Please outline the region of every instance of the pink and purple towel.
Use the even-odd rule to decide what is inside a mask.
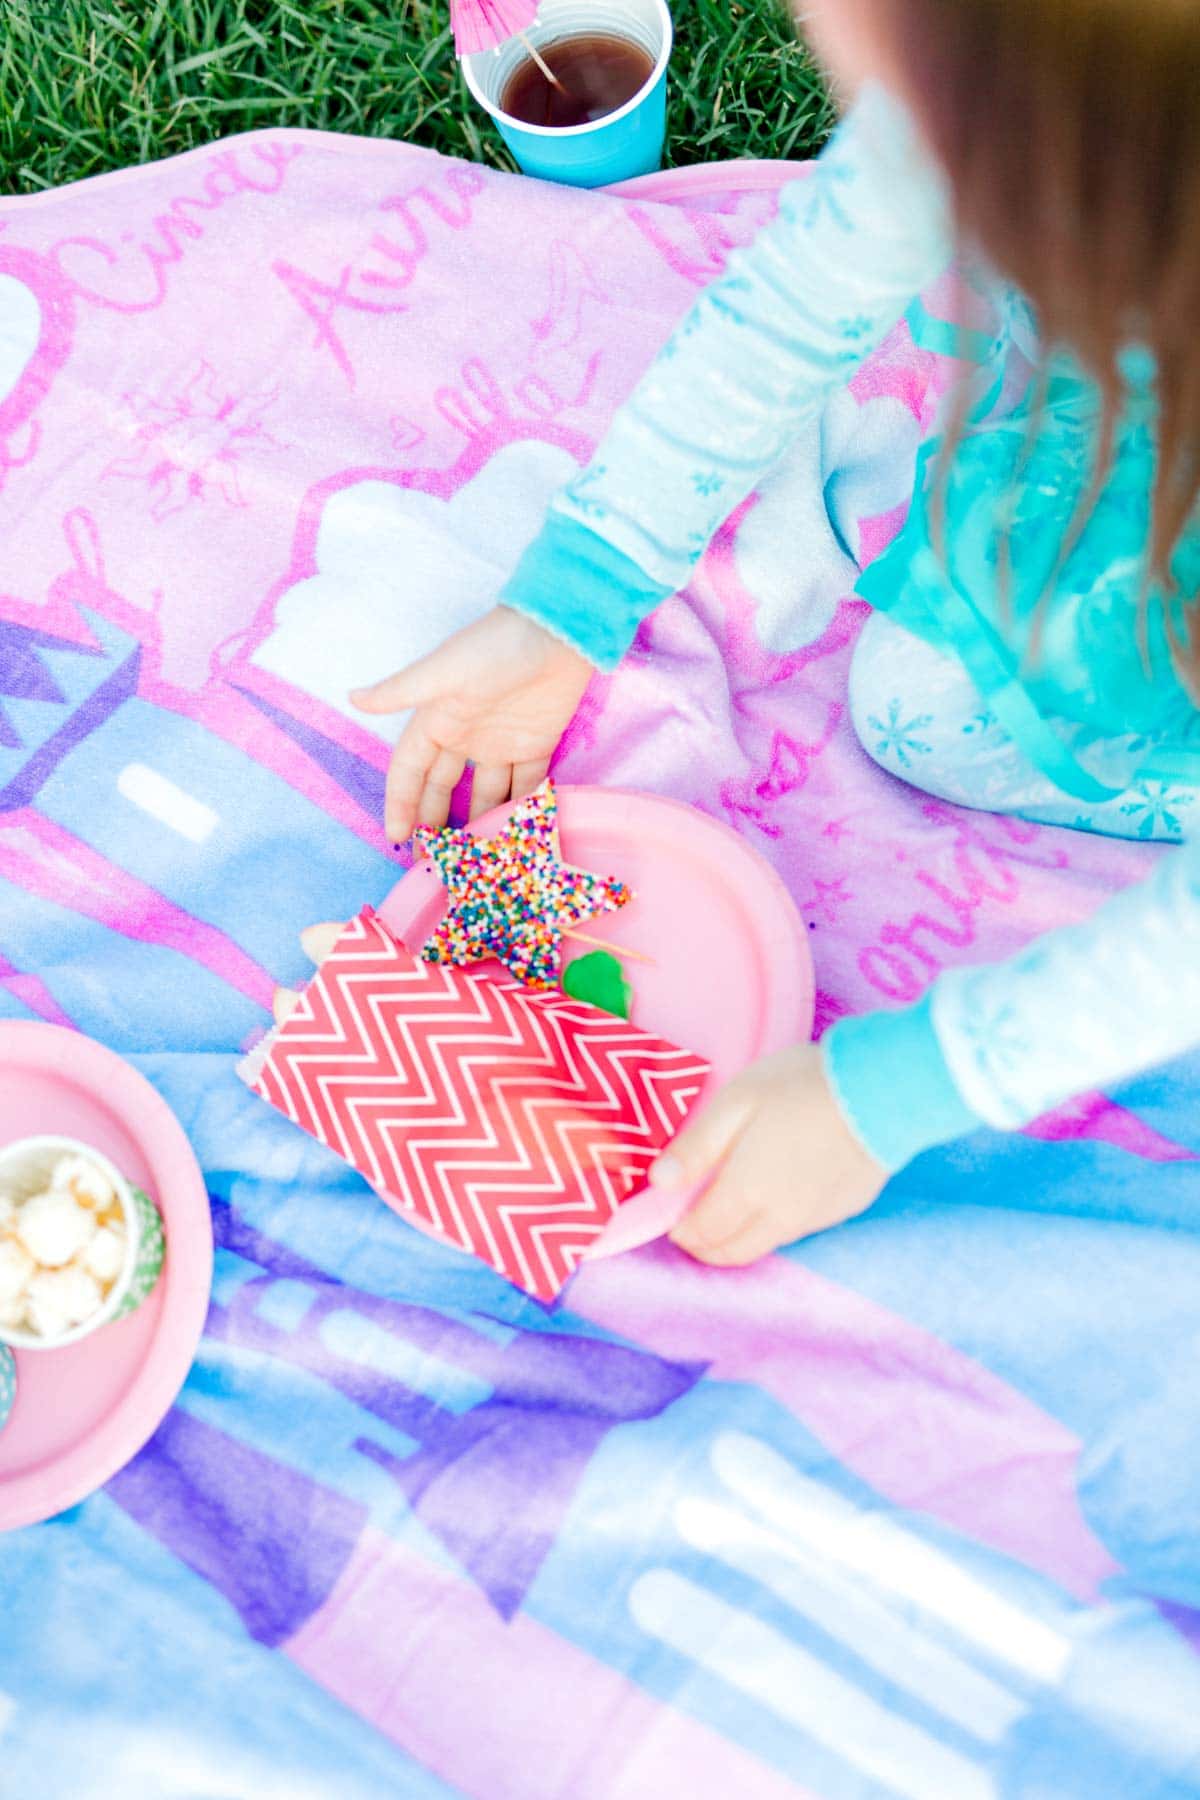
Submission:
[[[272,985],[303,975],[298,930],[382,898],[397,872],[379,829],[387,740],[345,702],[346,689],[400,667],[487,606],[541,515],[699,288],[768,217],[790,166],[736,165],[655,178],[615,196],[545,188],[388,143],[288,132],[250,136],[158,166],[0,205],[0,1016],[70,1023],[134,1058],[178,1110],[208,1173],[218,1251],[212,1309],[192,1377],[149,1447],[99,1495],[50,1523],[0,1538],[0,1769],[14,1789],[54,1800],[476,1796],[476,1800],[860,1800],[1200,1794],[1200,1121],[1197,1059],[1079,1103],[1011,1140],[982,1135],[910,1166],[867,1217],[741,1274],[708,1272],[664,1246],[589,1269],[552,1313],[397,1223],[343,1167],[261,1107],[233,1074],[238,1051],[265,1026]],[[916,454],[952,373],[901,327],[715,542],[691,587],[652,618],[622,672],[595,686],[562,751],[561,777],[670,793],[732,824],[781,871],[807,923],[820,986],[819,1018],[916,997],[939,968],[1004,952],[1139,875],[1152,851],[953,810],[887,780],[857,748],[845,716],[846,661],[862,616],[853,581],[902,521]]]

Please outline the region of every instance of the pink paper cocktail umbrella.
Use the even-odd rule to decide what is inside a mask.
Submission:
[[[540,0],[450,0],[450,13],[457,57],[461,58],[491,49],[495,50],[514,36],[519,37],[547,80],[557,87],[562,86],[526,35],[527,29],[536,21]]]

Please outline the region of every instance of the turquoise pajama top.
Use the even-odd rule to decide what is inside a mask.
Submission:
[[[608,669],[621,660],[646,613],[685,585],[714,532],[906,313],[917,340],[977,362],[965,430],[945,477],[944,557],[930,523],[937,447],[923,452],[909,520],[893,545],[862,574],[859,593],[930,643],[955,652],[1017,745],[1063,790],[1091,802],[1112,797],[1068,752],[1049,720],[1075,720],[1102,736],[1147,738],[1143,777],[1200,783],[1200,719],[1172,668],[1164,597],[1151,590],[1143,657],[1136,625],[1144,575],[1154,461],[1155,388],[1149,356],[1132,348],[1124,357],[1125,397],[1110,471],[1089,508],[1100,409],[1096,387],[1065,352],[1038,367],[1035,331],[1021,296],[1002,290],[1010,327],[996,339],[929,320],[915,297],[949,266],[955,250],[947,185],[898,102],[873,84],[843,122],[809,177],[785,188],[777,217],[703,294],[613,422],[590,464],[552,500],[544,526],[500,596]],[[945,971],[918,1007],[839,1022],[824,1040],[827,1068],[843,1108],[866,1146],[889,1168],[980,1123],[1015,1129],[1077,1093],[1111,1085],[1200,1042],[1200,841],[1167,852],[1151,881],[1108,902],[1088,924],[1050,933],[1017,957],[981,969]],[[1175,552],[1173,574],[1185,596],[1200,590],[1200,530],[1191,530]]]

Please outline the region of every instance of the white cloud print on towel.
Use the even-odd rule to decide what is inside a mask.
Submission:
[[[35,295],[25,283],[8,274],[0,274],[0,404],[15,392],[37,350],[41,335],[41,312]]]
[[[352,708],[347,694],[415,661],[488,609],[542,522],[549,499],[578,469],[568,452],[534,438],[504,445],[449,499],[375,478],[351,482],[326,499],[314,547],[315,572],[287,587],[276,603],[271,628],[249,657],[253,666],[305,692],[390,744],[404,724],[404,715],[372,719]],[[777,468],[738,532],[735,555],[743,584],[757,597],[756,626],[764,649],[780,655],[819,638],[857,577],[858,521],[888,513],[911,493],[918,425],[899,401],[878,397],[861,406],[848,392],[838,394],[825,409],[819,431],[808,430]]]
[[[839,390],[824,408],[818,429],[807,428],[763,484],[759,498],[737,533],[736,560],[743,585],[756,597],[755,623],[759,640],[765,650],[782,656],[817,640],[830,625],[840,601],[853,590],[858,572],[860,522],[886,514],[911,496],[919,429],[910,409],[897,400],[878,396],[861,405],[848,389]]]
[[[306,692],[390,743],[397,737],[406,715],[376,718],[355,711],[347,697],[351,689],[377,681],[432,651],[449,635],[488,611],[523,551],[539,530],[550,496],[575,473],[577,465],[565,451],[535,440],[502,447],[450,500],[375,479],[358,481],[334,493],[324,506],[315,546],[315,573],[287,588],[275,605],[273,627],[250,657],[254,666]]]

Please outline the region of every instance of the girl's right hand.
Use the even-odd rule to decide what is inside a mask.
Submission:
[[[429,656],[371,687],[350,694],[355,707],[372,714],[413,711],[393,751],[387,779],[384,826],[392,843],[407,840],[418,823],[438,828],[447,821],[451,795],[469,761],[475,765],[470,817],[533,791],[545,777],[552,755],[594,672],[593,665],[530,618],[499,605],[481,619],[452,636]]]

